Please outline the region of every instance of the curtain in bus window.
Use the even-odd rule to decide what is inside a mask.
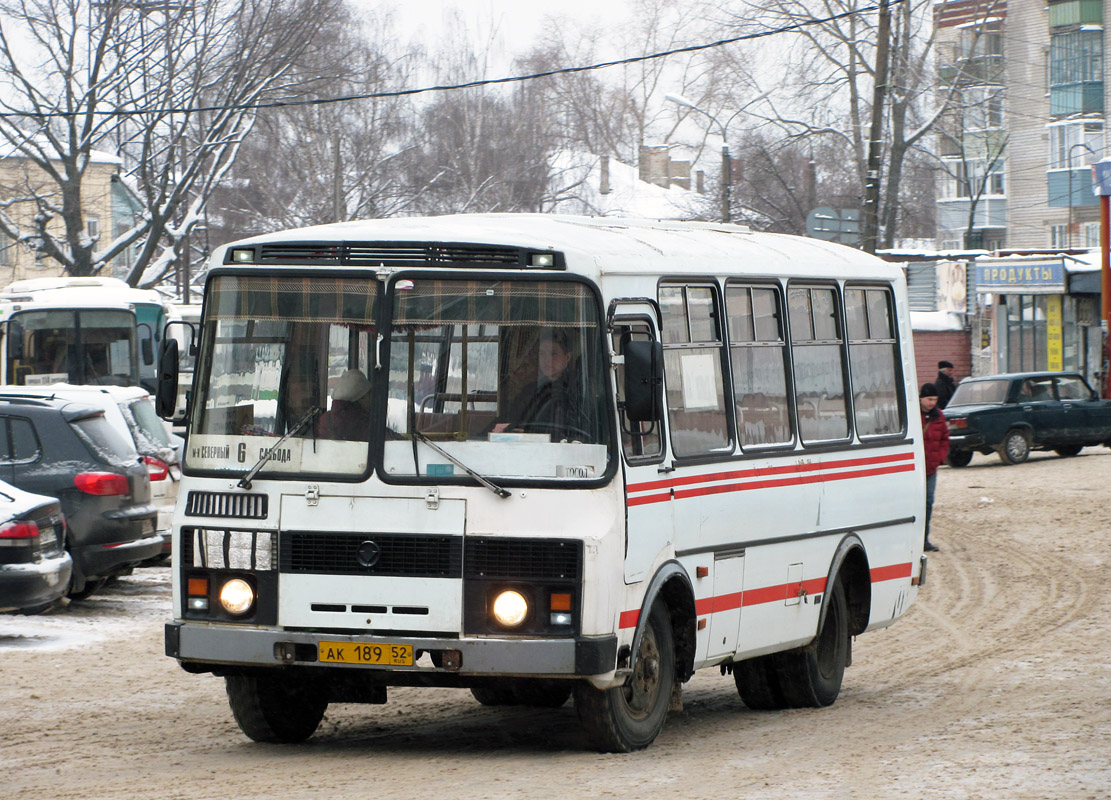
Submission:
[[[722,337],[718,328],[713,286],[665,286],[660,289],[660,303],[663,321],[664,364],[667,402],[673,450],[678,457],[713,453],[731,449],[732,445],[725,405],[724,381],[722,371]]]
[[[341,322],[371,325],[375,322],[376,282],[363,278],[356,279],[330,278],[326,280],[282,275],[278,276],[223,276],[213,284],[208,293],[209,315],[228,320],[274,320],[288,322]]]
[[[785,344],[780,327],[778,292],[774,289],[729,285],[726,290],[727,316],[730,334],[731,359],[738,433],[742,446],[751,446],[788,443],[792,440],[786,384]]]
[[[897,388],[899,383],[897,346],[890,314],[890,293],[881,289],[860,289],[850,288],[845,291],[845,309],[850,343],[849,348],[853,390],[854,414],[858,435],[862,437],[899,433],[903,426]]]
[[[837,322],[836,291],[830,287],[791,287],[789,291],[789,310],[795,382],[795,395],[799,421],[799,433],[804,443],[845,438],[849,431],[845,402],[844,366],[843,347]]]

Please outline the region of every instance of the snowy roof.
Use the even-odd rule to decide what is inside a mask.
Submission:
[[[656,270],[684,273],[734,270],[739,265],[750,265],[759,272],[792,276],[828,275],[831,270],[849,269],[860,278],[890,279],[900,268],[854,248],[806,237],[753,231],[743,226],[719,223],[542,214],[475,214],[343,222],[267,234],[226,245],[214,251],[212,264],[223,264],[226,249],[248,245],[336,242],[426,242],[493,245],[563,252],[581,274],[643,273],[648,263]],[[291,257],[283,263],[296,264]]]
[[[574,191],[574,197],[556,204],[556,211],[573,213],[585,211],[603,216],[622,216],[661,219],[691,219],[697,216],[696,208],[703,200],[701,195],[674,184],[667,188],[641,180],[638,167],[624,163],[613,158],[609,158],[609,191],[603,195],[601,191],[601,157],[586,153],[564,152],[556,160],[555,167],[580,175],[581,181]]]
[[[911,326],[913,331],[961,331],[966,329],[965,315],[957,312],[947,311],[911,311]]]
[[[978,265],[1013,266],[1052,263],[1062,263],[1066,272],[1073,273],[1097,271],[1101,268],[1099,249],[1094,249],[1086,252],[1074,252],[1070,254],[1063,253],[1017,254],[999,257],[982,257],[975,260]]]

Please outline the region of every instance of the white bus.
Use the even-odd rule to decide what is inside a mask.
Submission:
[[[14,385],[40,385],[53,384],[142,386],[152,392],[156,383],[156,357],[166,324],[173,316],[173,308],[156,291],[137,289],[116,278],[92,276],[36,278],[17,281],[0,290],[0,334],[4,339],[4,357],[0,366],[0,383]]]
[[[592,744],[603,751],[634,751],[652,743],[694,671],[711,666],[731,673],[743,702],[758,709],[829,705],[839,692],[854,636],[893,624],[915,599],[926,566],[922,553],[925,480],[906,288],[899,268],[847,247],[726,225],[533,215],[475,215],[344,223],[256,237],[217,249],[207,283],[181,494],[174,521],[173,620],[166,625],[166,651],[187,670],[225,676],[232,711],[242,731],[255,741],[292,742],[311,737],[330,702],[384,703],[389,685],[468,688],[480,703],[560,706],[571,696]],[[168,348],[159,411],[172,412],[175,392]]]

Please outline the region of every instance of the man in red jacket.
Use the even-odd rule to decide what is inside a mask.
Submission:
[[[949,450],[949,435],[948,424],[938,405],[938,390],[934,383],[925,383],[920,390],[920,405],[921,409],[926,478],[926,505],[924,550],[930,552],[940,549],[929,541],[929,529],[939,466],[946,460]]]

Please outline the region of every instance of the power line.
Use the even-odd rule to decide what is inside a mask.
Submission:
[[[221,111],[232,111],[319,105],[370,99],[403,97],[429,92],[449,91],[521,82],[560,75],[585,72],[638,63],[685,53],[691,53],[804,29],[879,10],[878,4],[819,18],[804,20],[772,29],[718,40],[713,42],[681,47],[655,53],[586,65],[560,68],[528,74],[401,90],[347,95],[329,98],[204,106],[192,108],[173,107],[160,109],[96,111],[55,111],[44,113],[20,112],[0,112],[0,118],[68,118],[90,113],[107,117],[127,117],[143,115],[182,114]],[[890,5],[898,5],[909,0],[892,0]]]

